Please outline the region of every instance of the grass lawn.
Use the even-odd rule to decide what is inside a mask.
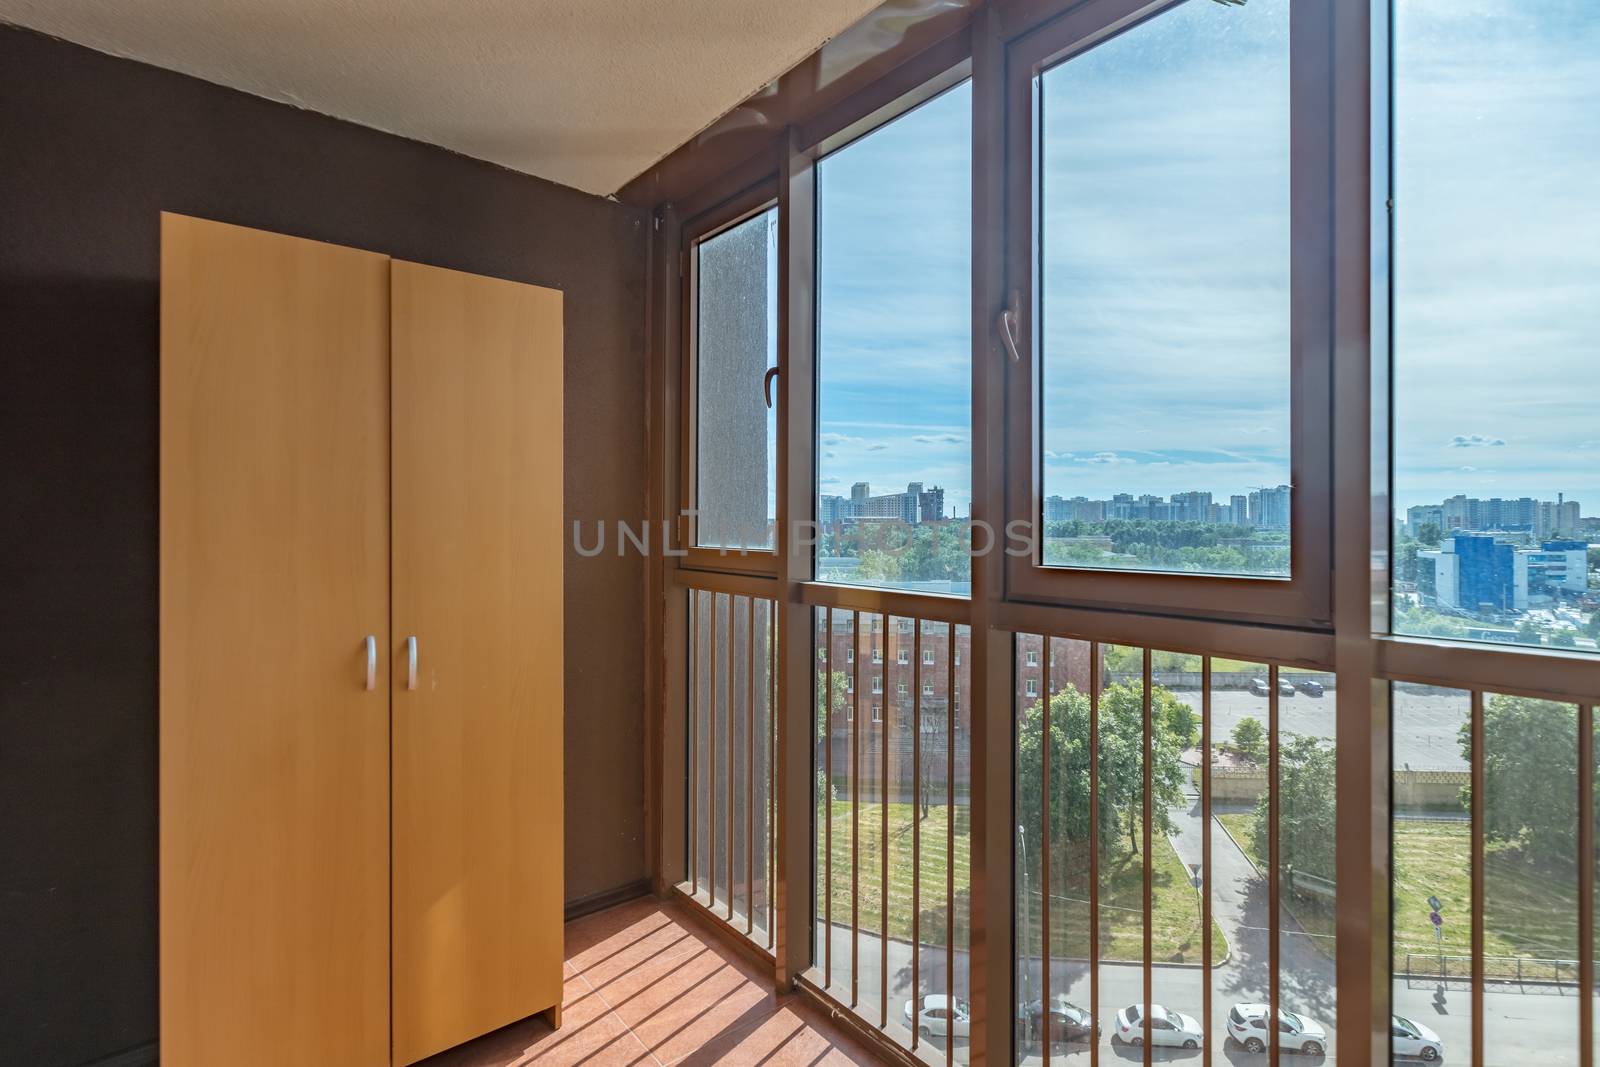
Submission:
[[[1202,914],[1200,897],[1189,880],[1189,874],[1168,840],[1157,836],[1152,866],[1152,960],[1157,963],[1184,963],[1198,965],[1202,958]],[[1100,959],[1139,962],[1143,957],[1143,866],[1141,853],[1133,852],[1100,864]],[[1063,865],[1059,860],[1052,872],[1051,903],[1052,954],[1059,957],[1087,957],[1089,953],[1089,919],[1087,857]],[[1212,963],[1220,963],[1228,954],[1228,942],[1219,925],[1212,920]],[[1038,886],[1034,883],[1028,921],[1032,930],[1038,931]]]
[[[1401,820],[1394,825],[1394,954],[1396,968],[1403,971],[1406,953],[1429,954],[1440,951],[1429,918],[1428,895],[1436,895],[1444,906],[1443,953],[1465,957],[1470,954],[1471,851],[1469,822],[1458,820]],[[1515,962],[1490,957],[1574,959],[1577,953],[1577,900],[1575,868],[1559,874],[1533,868],[1519,849],[1496,842],[1485,844],[1484,950],[1486,974],[1513,978],[1518,971]],[[1553,967],[1523,964],[1524,978],[1555,978]],[[1467,974],[1470,966],[1466,960],[1447,961],[1451,974]],[[1415,966],[1432,968],[1429,973],[1437,974],[1437,961],[1417,961]],[[1562,968],[1561,978],[1573,980],[1570,968]]]
[[[1200,962],[1200,904],[1186,871],[1170,844],[1161,838],[1153,871],[1154,922],[1152,927],[1153,955],[1158,962]],[[1142,958],[1142,866],[1136,854],[1102,871],[1101,918],[1101,958],[1137,960]],[[948,808],[935,804],[921,825],[921,937],[925,943],[944,943],[946,920],[944,902],[951,851],[947,835]],[[906,803],[889,804],[889,937],[910,939],[911,925],[913,806]],[[860,808],[859,924],[862,930],[876,933],[882,929],[882,806],[863,802]],[[1059,872],[1052,886],[1053,951],[1064,957],[1085,955],[1088,943],[1087,889],[1081,864],[1075,876]],[[852,813],[849,801],[833,802],[832,908],[835,923],[849,922],[852,897]],[[967,807],[957,806],[954,844],[955,944],[966,946],[970,876],[970,830]],[[1228,952],[1226,938],[1213,923],[1213,958],[1219,962]],[[823,875],[822,837],[819,833],[818,872]]]
[[[1406,819],[1394,822],[1393,961],[1397,973],[1404,973],[1407,953],[1414,955],[1413,968],[1437,975],[1436,955],[1470,957],[1471,873],[1470,830],[1467,821]],[[1574,959],[1577,952],[1576,870],[1561,877],[1533,868],[1517,848],[1491,842],[1485,853],[1485,970],[1490,977],[1513,977],[1519,972],[1514,960],[1493,957]],[[1284,906],[1310,932],[1332,934],[1334,921],[1331,907],[1316,899],[1285,899]],[[1227,813],[1218,816],[1258,869],[1266,867],[1249,842],[1253,816],[1249,813]],[[1444,920],[1442,945],[1436,939],[1427,902],[1431,894],[1440,898]],[[1523,964],[1521,974],[1527,978],[1556,978],[1552,966]],[[1463,977],[1470,975],[1470,962],[1466,958],[1446,962],[1449,975]],[[1561,977],[1572,980],[1571,968],[1563,968]]]
[[[947,805],[933,805],[921,824],[921,916],[919,933],[923,943],[946,943],[945,899],[952,852],[947,832],[950,811]],[[889,804],[889,936],[909,940],[911,933],[913,866],[913,806],[907,802]],[[863,802],[860,806],[860,823],[858,923],[861,931],[877,933],[882,930],[883,813],[881,804]],[[832,915],[834,923],[850,923],[852,899],[852,813],[850,801],[834,801],[832,831]],[[955,906],[954,927],[956,947],[967,947],[970,880],[970,832],[969,807],[955,806],[954,873]],[[823,851],[824,839],[819,822],[817,871],[820,884],[824,874]]]

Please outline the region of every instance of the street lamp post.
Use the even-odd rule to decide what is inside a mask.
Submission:
[[[1024,921],[1022,938],[1021,955],[1023,962],[1021,1005],[1024,1022],[1024,1041],[1030,1040],[1027,1006],[1030,1002],[1029,995],[1029,978],[1030,974],[1029,953],[1031,934],[1031,922]],[[1029,886],[1029,874],[1030,870],[1027,859],[1025,826],[1018,825],[1019,849],[1022,868],[1024,911],[1031,906],[1031,894]]]

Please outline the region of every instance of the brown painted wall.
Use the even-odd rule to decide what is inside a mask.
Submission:
[[[0,961],[0,1064],[77,1065],[156,1040],[157,434],[157,212],[163,209],[386,252],[397,257],[556,287],[566,292],[566,478],[564,508],[567,520],[642,519],[646,494],[644,288],[648,219],[641,212],[460,156],[10,28],[0,27]],[[643,562],[636,557],[583,559],[568,549],[565,598],[567,715],[567,897],[575,900],[644,878]]]

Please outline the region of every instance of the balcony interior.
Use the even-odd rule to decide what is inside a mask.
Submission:
[[[877,1064],[916,1067],[1600,1067],[1600,809],[1600,0],[0,0],[0,876],[0,1067],[462,1067]]]

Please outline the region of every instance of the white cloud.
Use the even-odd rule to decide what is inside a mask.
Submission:
[[[1475,433],[1468,435],[1455,435],[1451,440],[1451,447],[1456,448],[1491,447],[1503,447],[1506,443],[1504,439],[1496,437],[1491,437]]]

